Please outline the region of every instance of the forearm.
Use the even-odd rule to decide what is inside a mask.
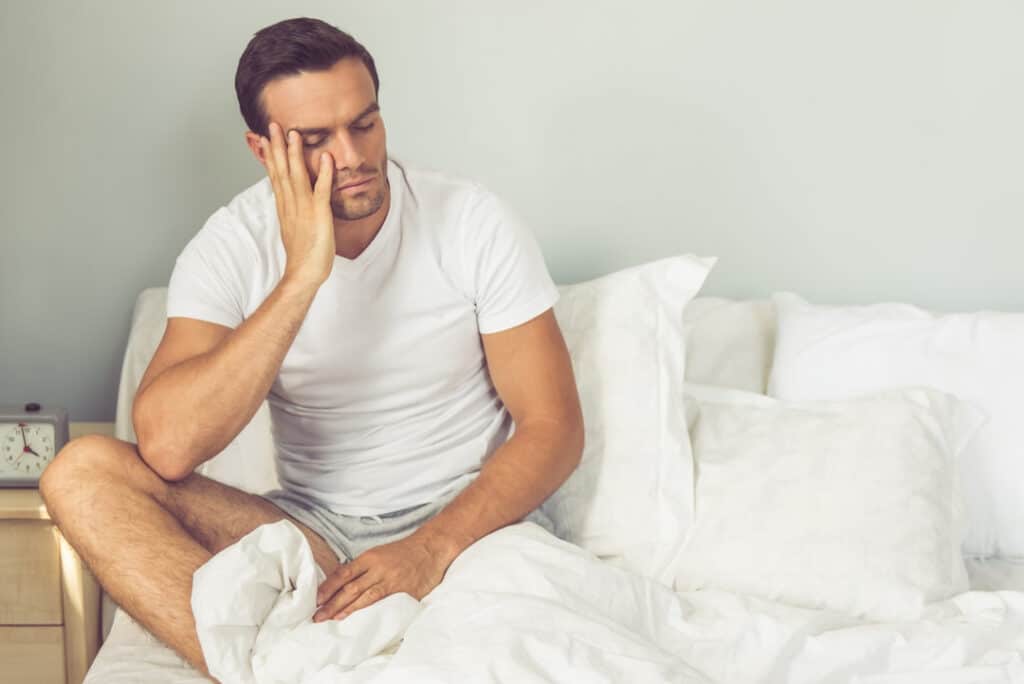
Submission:
[[[415,533],[450,563],[461,551],[480,538],[499,528],[519,521],[545,501],[569,476],[579,463],[583,445],[582,427],[575,431],[552,423],[521,428],[486,461],[477,478],[437,515],[422,526]]]
[[[133,421],[142,458],[165,479],[179,479],[188,475],[200,464],[220,452],[247,424],[263,402],[308,311],[317,288],[295,280],[282,280],[257,310],[211,350],[166,369],[140,392],[133,405]]]

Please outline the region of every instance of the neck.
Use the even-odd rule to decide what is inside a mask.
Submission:
[[[337,255],[347,259],[355,259],[366,249],[376,236],[389,214],[391,196],[390,187],[386,180],[385,200],[378,210],[365,218],[349,221],[335,218],[334,227],[336,250]]]

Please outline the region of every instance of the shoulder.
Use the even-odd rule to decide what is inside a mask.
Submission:
[[[236,229],[243,229],[254,236],[258,236],[276,227],[276,204],[269,178],[263,178],[237,194],[220,210],[222,223],[233,225]]]
[[[265,211],[266,194],[270,192],[269,183],[259,182],[241,192],[210,215],[199,231],[192,236],[175,261],[168,286],[168,311],[180,315],[213,321],[234,328],[251,309],[249,303],[263,301],[257,294],[268,263],[266,241],[262,236],[267,234]]]
[[[492,195],[481,183],[464,176],[430,167],[413,164],[393,158],[391,160],[400,171],[405,185],[406,194],[417,212],[431,228],[444,231],[458,230],[471,212],[487,202]]]
[[[532,239],[532,234],[522,217],[497,193],[481,182],[459,175],[427,168],[400,165],[406,186],[415,206],[415,219],[442,244],[461,253],[460,259],[474,264],[485,254],[503,246],[509,247]]]
[[[255,255],[262,254],[269,243],[267,237],[273,235],[271,229],[277,213],[268,215],[268,203],[270,211],[277,212],[268,178],[264,178],[235,195],[228,203],[214,211],[187,245],[185,250],[219,251],[241,263],[251,262]]]

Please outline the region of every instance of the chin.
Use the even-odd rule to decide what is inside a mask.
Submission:
[[[349,202],[331,202],[332,213],[336,219],[350,221],[359,220],[370,216],[378,211],[384,203],[384,195],[382,193],[376,196]]]

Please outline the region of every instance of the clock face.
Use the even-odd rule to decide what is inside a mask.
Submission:
[[[54,425],[47,423],[34,423],[19,422],[15,423],[0,424],[0,474],[38,477],[55,456],[55,444]]]

